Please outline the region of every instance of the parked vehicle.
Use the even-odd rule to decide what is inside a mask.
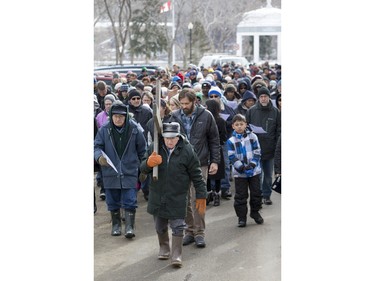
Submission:
[[[113,72],[109,72],[103,71],[104,72],[99,71],[94,73],[95,76],[97,81],[104,81],[107,85],[111,85],[112,83],[113,76]],[[120,73],[120,76],[125,78],[126,77],[126,73]]]
[[[233,55],[223,54],[207,54],[202,57],[198,65],[200,67],[210,67],[214,65],[215,64],[217,64],[221,66],[226,63],[230,65],[232,64],[237,65],[239,64],[247,68],[248,68],[249,64],[250,64],[248,60],[245,57]]]
[[[107,85],[111,85],[112,81],[113,74],[114,72],[118,72],[119,73],[121,77],[126,77],[126,74],[130,71],[137,74],[137,76],[141,74],[143,68],[146,67],[147,69],[148,75],[153,76],[156,70],[159,66],[145,64],[143,65],[114,65],[95,67],[94,70],[94,74],[96,77],[97,81],[104,81]]]
[[[146,67],[149,75],[153,75],[159,66],[152,65],[146,64],[142,65],[138,65],[134,64],[136,65],[114,65],[95,67],[94,69],[94,73],[103,72],[108,72],[106,73],[113,72],[126,73],[130,71],[131,71],[139,75],[141,74],[142,68]]]

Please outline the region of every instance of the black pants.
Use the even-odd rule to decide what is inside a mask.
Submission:
[[[218,193],[220,192],[221,188],[221,182],[220,178],[219,180],[212,180],[208,178],[207,181],[207,191],[212,191],[212,181],[214,181],[215,185],[214,191]]]
[[[261,207],[262,201],[262,197],[260,187],[260,174],[252,177],[246,178],[235,178],[235,190],[234,203],[234,207],[236,214],[239,218],[246,218],[248,213],[247,200],[249,196],[248,190],[250,190],[250,199],[249,203],[251,212],[257,212]]]

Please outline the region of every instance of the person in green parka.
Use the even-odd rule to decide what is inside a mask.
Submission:
[[[196,207],[202,215],[205,213],[206,205],[206,183],[204,180],[200,166],[200,161],[192,146],[186,138],[180,134],[180,126],[178,122],[163,123],[163,132],[159,142],[159,154],[152,152],[153,148],[153,144],[150,145],[143,158],[140,167],[141,172],[145,174],[152,173],[153,167],[158,166],[158,180],[150,182],[149,196],[147,212],[154,216],[155,228],[158,236],[160,249],[159,250],[158,258],[163,260],[171,258],[172,265],[176,267],[181,267],[182,263],[181,259],[183,232],[186,226],[185,219],[187,211],[188,197],[190,182],[193,182],[196,193]],[[169,241],[168,222],[172,231],[172,247],[170,248]]]

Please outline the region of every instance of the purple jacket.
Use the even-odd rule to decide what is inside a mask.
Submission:
[[[109,117],[108,118],[108,114],[105,110],[101,112],[96,116],[96,119],[98,128],[100,128],[107,122]]]

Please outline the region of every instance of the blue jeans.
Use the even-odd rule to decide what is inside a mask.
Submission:
[[[125,210],[134,211],[137,207],[137,189],[135,188],[123,189],[107,189],[106,187],[105,191],[106,195],[106,202],[108,211],[113,211],[121,209],[119,208],[124,208]]]
[[[263,198],[268,197],[270,197],[272,192],[272,182],[273,172],[274,162],[274,158],[267,160],[261,160],[260,162],[262,170],[261,177],[261,189]]]
[[[228,148],[226,144],[224,144],[220,147],[222,147],[223,151],[225,167],[225,179],[224,177],[221,181],[221,190],[223,191],[225,190],[229,190],[231,185],[230,184],[229,177],[230,179],[230,163],[228,153]]]
[[[176,236],[183,236],[183,232],[186,227],[186,224],[184,218],[170,219],[162,218],[154,215],[155,228],[157,233],[161,235],[162,234],[168,231],[168,221],[173,234],[171,235]]]

